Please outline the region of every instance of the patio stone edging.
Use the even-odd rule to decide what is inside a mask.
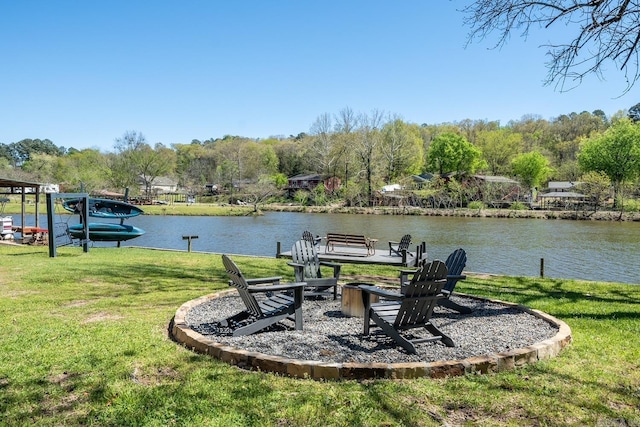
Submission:
[[[362,379],[380,378],[397,379],[406,379],[426,377],[441,378],[471,374],[485,374],[514,369],[518,367],[555,357],[572,342],[571,330],[566,323],[544,312],[512,303],[462,294],[466,297],[489,301],[518,308],[559,328],[557,334],[553,337],[531,345],[511,351],[471,357],[461,360],[440,361],[434,362],[382,363],[333,363],[294,359],[249,351],[219,343],[196,332],[187,325],[185,318],[190,309],[211,299],[225,296],[236,291],[231,289],[204,296],[184,303],[176,312],[171,330],[172,337],[187,348],[200,353],[209,355],[222,361],[240,368],[274,373],[297,378],[309,378],[317,380]]]

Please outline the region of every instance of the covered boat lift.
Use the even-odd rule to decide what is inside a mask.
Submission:
[[[0,178],[0,195],[15,195],[20,194],[21,198],[21,221],[18,229],[21,234],[21,237],[24,238],[24,234],[26,218],[26,212],[27,196],[35,198],[35,228],[40,229],[40,214],[39,210],[40,206],[40,199],[41,195],[40,190],[43,184],[6,178]]]
[[[571,191],[553,191],[551,192],[539,194],[538,197],[541,201],[541,208],[546,209],[556,207],[567,209],[584,205],[587,198],[587,196],[583,194]]]

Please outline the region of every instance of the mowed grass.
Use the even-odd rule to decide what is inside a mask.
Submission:
[[[20,247],[0,245],[0,425],[213,426],[400,426],[481,425],[510,426],[533,425],[640,425],[640,286],[547,279],[498,277],[472,278],[458,284],[459,291],[515,302],[545,311],[569,323],[575,341],[559,357],[507,372],[442,379],[351,381],[329,382],[295,379],[265,373],[245,371],[191,351],[170,340],[167,331],[172,317],[183,302],[227,287],[219,255],[124,248],[91,248],[88,254],[76,247],[58,248],[58,257],[49,259],[46,247]],[[281,259],[234,257],[248,277],[280,275],[292,280],[292,269]],[[394,268],[344,265],[344,278],[363,274],[398,278]]]
[[[255,212],[252,206],[205,204],[200,204],[173,203],[165,205],[144,205],[138,206],[148,215],[170,215],[193,216],[242,216],[251,215]],[[22,213],[22,205],[20,199],[12,196],[11,201],[4,206],[4,214],[9,215],[14,215]],[[56,199],[55,215],[71,215],[71,213],[65,210],[60,204],[60,199]],[[36,203],[26,203],[24,206],[25,214],[32,215],[36,212]],[[47,209],[46,199],[43,194],[38,209],[40,214],[46,215]],[[18,225],[14,220],[14,225]]]

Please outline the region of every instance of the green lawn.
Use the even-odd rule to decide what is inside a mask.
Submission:
[[[195,216],[240,216],[253,214],[253,207],[249,206],[228,205],[206,204],[194,204],[176,203],[168,205],[141,205],[140,207],[147,215],[172,215]],[[11,202],[7,203],[4,208],[4,214],[9,215],[21,214],[22,210],[21,199],[14,196],[10,196]],[[25,214],[35,214],[36,204],[32,202],[31,197],[25,205]],[[47,208],[46,199],[43,194],[39,207],[39,212],[43,215],[47,213]],[[63,209],[61,205],[57,205],[55,211],[55,215],[66,215],[71,213]]]
[[[0,425],[112,425],[309,426],[574,425],[640,425],[640,286],[617,284],[529,278],[471,278],[458,284],[459,291],[520,303],[547,312],[570,324],[575,342],[557,358],[508,372],[443,379],[392,380],[324,382],[289,378],[242,370],[188,350],[170,340],[166,330],[177,308],[186,301],[226,287],[220,256],[127,248],[91,248],[89,254],[76,247],[58,248],[58,258],[49,258],[47,247],[20,247],[0,245],[0,356]],[[292,270],[284,260],[235,257],[247,276],[282,275],[292,279]],[[397,277],[395,268],[344,265],[344,276],[362,273]]]

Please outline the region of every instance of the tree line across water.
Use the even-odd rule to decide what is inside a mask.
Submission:
[[[369,113],[357,113],[347,107],[335,114],[323,113],[312,124],[308,133],[259,139],[228,135],[221,138],[172,144],[149,143],[139,131],[128,131],[116,139],[111,151],[103,152],[98,149],[76,149],[57,146],[50,140],[28,139],[0,145],[0,174],[6,177],[31,181],[59,183],[65,192],[130,189],[132,195],[152,197],[151,188],[160,177],[173,177],[189,194],[203,194],[206,184],[227,195],[243,196],[257,202],[267,198],[283,196],[288,177],[304,174],[317,174],[325,178],[338,178],[341,186],[329,189],[319,185],[314,191],[288,195],[301,203],[325,204],[339,199],[351,205],[367,206],[374,203],[376,192],[386,184],[398,184],[421,200],[434,194],[448,194],[455,203],[463,205],[506,196],[512,189],[508,187],[503,195],[467,188],[473,174],[504,176],[519,182],[518,194],[524,196],[533,188],[543,188],[549,180],[582,182],[581,189],[597,207],[611,200],[633,210],[640,185],[640,122],[634,120],[640,104],[609,116],[602,111],[571,113],[548,120],[532,115],[501,125],[498,121],[472,120],[432,125],[409,123],[397,116],[375,110]],[[426,174],[437,177],[418,188],[414,177]]]

